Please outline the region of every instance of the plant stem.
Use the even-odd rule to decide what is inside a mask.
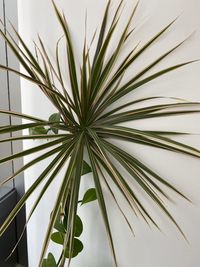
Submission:
[[[60,263],[62,259],[63,253],[63,249],[62,252],[57,263],[57,265],[58,267],[62,267],[64,266],[59,266]]]

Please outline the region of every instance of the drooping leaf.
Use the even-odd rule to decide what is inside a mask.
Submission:
[[[14,208],[3,223],[0,228],[0,236],[2,235],[9,226],[19,212],[25,204],[27,200],[34,191],[41,183],[45,178],[55,167],[58,163],[62,157],[65,152],[65,155],[64,162],[62,162],[62,164],[66,161],[69,156],[73,143],[72,144],[72,145],[65,145],[62,150],[42,172],[38,178],[36,180],[26,192],[18,202]],[[50,181],[52,181],[58,173],[61,166],[58,165],[58,166],[54,171],[50,177]],[[55,220],[51,223],[54,225],[56,220],[57,216],[56,216]],[[59,209],[56,211],[56,215],[59,215],[58,214]],[[58,207],[59,208],[59,204]]]
[[[104,197],[101,184],[100,181],[99,176],[96,165],[96,159],[94,154],[92,151],[92,147],[90,147],[88,141],[87,143],[87,147],[90,160],[93,173],[93,174],[95,185],[97,192],[97,197],[98,201],[101,211],[105,226],[109,240],[110,247],[112,252],[115,263],[116,267],[117,266],[117,262],[115,250],[112,235],[109,221]],[[93,132],[89,132],[92,136],[93,138]]]

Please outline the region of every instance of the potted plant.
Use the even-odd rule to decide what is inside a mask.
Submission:
[[[65,40],[70,83],[70,88],[66,88],[66,80],[61,67],[59,53],[59,39],[57,44],[55,56],[56,64],[53,64],[41,38],[39,38],[39,45],[35,46],[35,54],[30,50],[17,31],[13,28],[14,32],[18,38],[19,44],[15,42],[10,33],[1,30],[1,34],[25,70],[24,73],[5,66],[0,66],[1,69],[15,73],[21,77],[37,85],[58,111],[46,120],[36,117],[11,111],[0,110],[0,113],[10,116],[18,116],[29,121],[20,125],[9,125],[0,128],[0,134],[17,132],[29,128],[30,135],[21,135],[0,140],[3,142],[34,139],[48,139],[48,142],[1,159],[0,164],[49,148],[49,150],[26,164],[10,177],[4,179],[0,184],[3,185],[14,178],[21,172],[51,156],[55,156],[17,204],[0,229],[0,236],[4,233],[17,214],[25,204],[27,200],[43,181],[45,181],[28,217],[28,222],[46,191],[57,176],[61,169],[66,169],[55,200],[39,261],[39,266],[64,266],[67,258],[70,266],[71,259],[83,249],[82,243],[78,239],[82,231],[83,225],[77,214],[77,208],[80,202],[83,204],[97,199],[108,237],[115,265],[118,266],[109,218],[106,206],[102,184],[106,185],[111,196],[132,230],[131,223],[121,208],[111,184],[115,185],[129,207],[147,223],[159,228],[157,223],[135,193],[134,189],[123,175],[123,169],[148,197],[171,221],[177,228],[184,238],[186,238],[181,228],[165,206],[165,200],[171,199],[165,188],[170,189],[183,198],[189,200],[180,190],[171,184],[134,155],[121,148],[119,140],[153,147],[200,158],[200,151],[195,148],[174,140],[173,135],[185,134],[180,132],[166,131],[150,131],[122,126],[120,125],[125,122],[195,113],[199,112],[199,102],[184,101],[172,97],[167,99],[170,103],[149,104],[150,100],[165,100],[165,97],[132,98],[124,104],[119,103],[121,99],[151,81],[195,62],[191,61],[177,64],[150,74],[147,73],[182,45],[184,41],[179,43],[161,55],[149,65],[128,79],[124,79],[124,75],[134,62],[168,30],[174,24],[175,19],[167,25],[142,46],[136,45],[131,51],[127,51],[126,56],[119,63],[118,59],[126,43],[131,37],[134,31],[131,27],[133,18],[137,10],[138,4],[134,7],[130,17],[111,55],[106,54],[119,22],[124,1],[121,0],[109,22],[111,0],[107,4],[99,33],[93,36],[98,39],[94,55],[91,59],[90,50],[85,37],[82,54],[82,64],[80,70],[75,59],[74,48],[66,18],[52,1],[58,20],[63,30]],[[95,187],[86,192],[83,200],[78,199],[82,175],[92,171]],[[51,239],[63,246],[60,259],[56,262],[52,254],[45,258],[49,243]],[[84,161],[85,153],[89,154],[89,162]],[[145,104],[141,109],[136,107],[137,103]]]

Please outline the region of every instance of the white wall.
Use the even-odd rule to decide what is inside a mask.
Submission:
[[[200,242],[200,183],[199,179],[200,165],[198,160],[189,157],[142,147],[127,145],[126,149],[134,152],[137,156],[156,170],[184,192],[194,201],[192,205],[178,198],[176,206],[168,203],[168,207],[186,234],[189,240],[189,244],[186,243],[171,223],[153,207],[150,209],[160,223],[163,233],[149,229],[144,223],[131,216],[130,210],[125,210],[130,217],[137,237],[132,237],[119,213],[113,206],[112,200],[108,204],[108,208],[111,215],[111,222],[114,229],[113,233],[120,267],[200,267],[200,256],[199,252]],[[196,33],[181,48],[171,55],[158,66],[154,70],[187,60],[200,58],[200,23],[199,16],[200,0],[142,0],[135,21],[137,28],[135,35],[127,48],[131,48],[131,44],[142,40],[141,45],[150,37],[175,17],[181,14],[181,16],[174,26],[133,66],[131,72],[134,72],[148,63],[163,51],[165,51],[186,37],[196,29]],[[30,43],[37,38],[37,32],[41,35],[53,56],[56,39],[62,35],[53,12],[50,0],[19,0],[19,29],[26,42]],[[81,267],[113,267],[112,262],[97,206],[93,203],[82,209],[80,213],[84,221],[84,227],[85,231],[83,239],[86,248],[82,254],[73,262],[72,266]],[[194,100],[200,100],[200,89],[199,62],[150,83],[134,93],[136,97],[157,95],[174,96]],[[106,0],[57,0],[56,2],[65,12],[70,25],[78,56],[79,57],[82,46],[84,27],[84,19],[86,7],[88,16],[88,33],[89,39],[99,23]],[[37,267],[40,249],[50,211],[58,182],[57,180],[53,187],[49,190],[48,195],[42,202],[28,228],[28,239],[30,267]],[[141,122],[134,123],[138,128],[178,130],[189,131],[200,134],[199,116],[193,115],[179,118],[177,124],[177,118],[148,120]],[[53,109],[36,88],[22,80],[22,98],[23,112],[35,115],[41,115],[46,118],[52,113]],[[46,163],[44,163],[26,172],[25,176],[27,189],[33,181],[39,172]],[[200,148],[200,136],[196,135],[178,139]],[[122,22],[127,18],[126,14],[130,13],[130,9],[136,1],[126,0],[126,5]],[[90,185],[89,176],[85,181],[84,188]],[[28,212],[34,197],[28,203],[27,208]],[[34,144],[24,143],[25,148]]]

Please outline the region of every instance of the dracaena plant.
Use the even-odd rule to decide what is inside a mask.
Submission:
[[[0,66],[4,70],[12,72],[37,85],[58,111],[60,119],[51,121],[12,111],[0,110],[1,114],[12,116],[18,116],[29,121],[20,125],[7,125],[0,128],[0,134],[17,132],[26,129],[35,129],[39,127],[50,128],[59,133],[55,135],[49,132],[48,137],[48,142],[1,159],[0,164],[40,151],[41,155],[27,163],[10,177],[1,180],[1,186],[13,179],[21,172],[51,156],[55,156],[23,196],[0,228],[0,235],[2,235],[29,198],[42,182],[40,193],[32,207],[31,213],[27,215],[29,220],[47,189],[56,178],[61,169],[65,170],[57,195],[54,200],[54,206],[50,218],[39,261],[40,267],[48,250],[49,243],[57,220],[63,213],[67,217],[67,221],[63,243],[63,250],[60,261],[58,266],[63,266],[66,260],[65,256],[66,249],[68,254],[68,263],[70,266],[75,240],[75,228],[83,162],[86,153],[89,159],[96,191],[99,206],[105,226],[115,265],[118,266],[112,234],[113,235],[106,206],[103,187],[106,186],[111,196],[131,229],[132,229],[130,220],[122,210],[118,196],[123,196],[127,205],[132,209],[134,215],[141,217],[147,223],[159,228],[157,223],[136,192],[134,185],[139,186],[141,192],[154,203],[171,221],[185,238],[184,233],[174,218],[166,208],[165,201],[171,200],[170,189],[183,198],[188,199],[181,191],[162,177],[153,169],[148,166],[135,155],[133,150],[130,154],[121,147],[121,141],[138,144],[177,153],[200,158],[200,151],[195,148],[174,140],[173,135],[177,136],[180,132],[166,131],[149,131],[120,125],[125,122],[155,118],[161,118],[199,112],[197,103],[168,97],[169,102],[164,104],[164,97],[148,97],[134,98],[131,93],[152,81],[171,72],[179,69],[192,63],[192,61],[177,64],[149,74],[150,71],[169,55],[182,45],[184,41],[179,43],[159,56],[152,62],[136,73],[132,73],[132,77],[128,79],[124,75],[132,66],[138,58],[142,57],[144,52],[168,31],[175,21],[169,23],[143,45],[138,45],[126,52],[126,56],[122,59],[119,57],[126,44],[134,34],[133,17],[137,10],[138,4],[134,7],[125,27],[118,37],[115,48],[107,53],[114,34],[118,29],[123,4],[123,0],[118,5],[113,14],[110,10],[111,0],[107,4],[100,28],[94,36],[92,46],[96,43],[94,55],[91,56],[90,47],[85,36],[82,53],[82,61],[80,69],[74,53],[74,48],[69,26],[65,17],[52,1],[59,23],[63,30],[66,47],[66,60],[68,67],[69,78],[65,75],[60,58],[59,39],[55,52],[55,63],[51,60],[47,50],[41,38],[39,38],[39,44],[35,46],[36,53],[31,51],[15,29],[14,33],[18,37],[19,45],[10,33],[1,30],[1,34],[25,70],[23,73],[5,66]],[[17,136],[0,140],[3,142],[32,139],[47,139],[45,130],[43,133]],[[120,102],[125,96],[129,96],[125,105]],[[150,100],[159,101],[159,103],[152,105]],[[126,177],[133,179],[131,185]],[[144,106],[139,108],[135,105],[139,103]],[[118,189],[118,194],[113,187],[113,183]],[[68,78],[70,86],[65,86]],[[48,148],[48,152],[42,152]]]

